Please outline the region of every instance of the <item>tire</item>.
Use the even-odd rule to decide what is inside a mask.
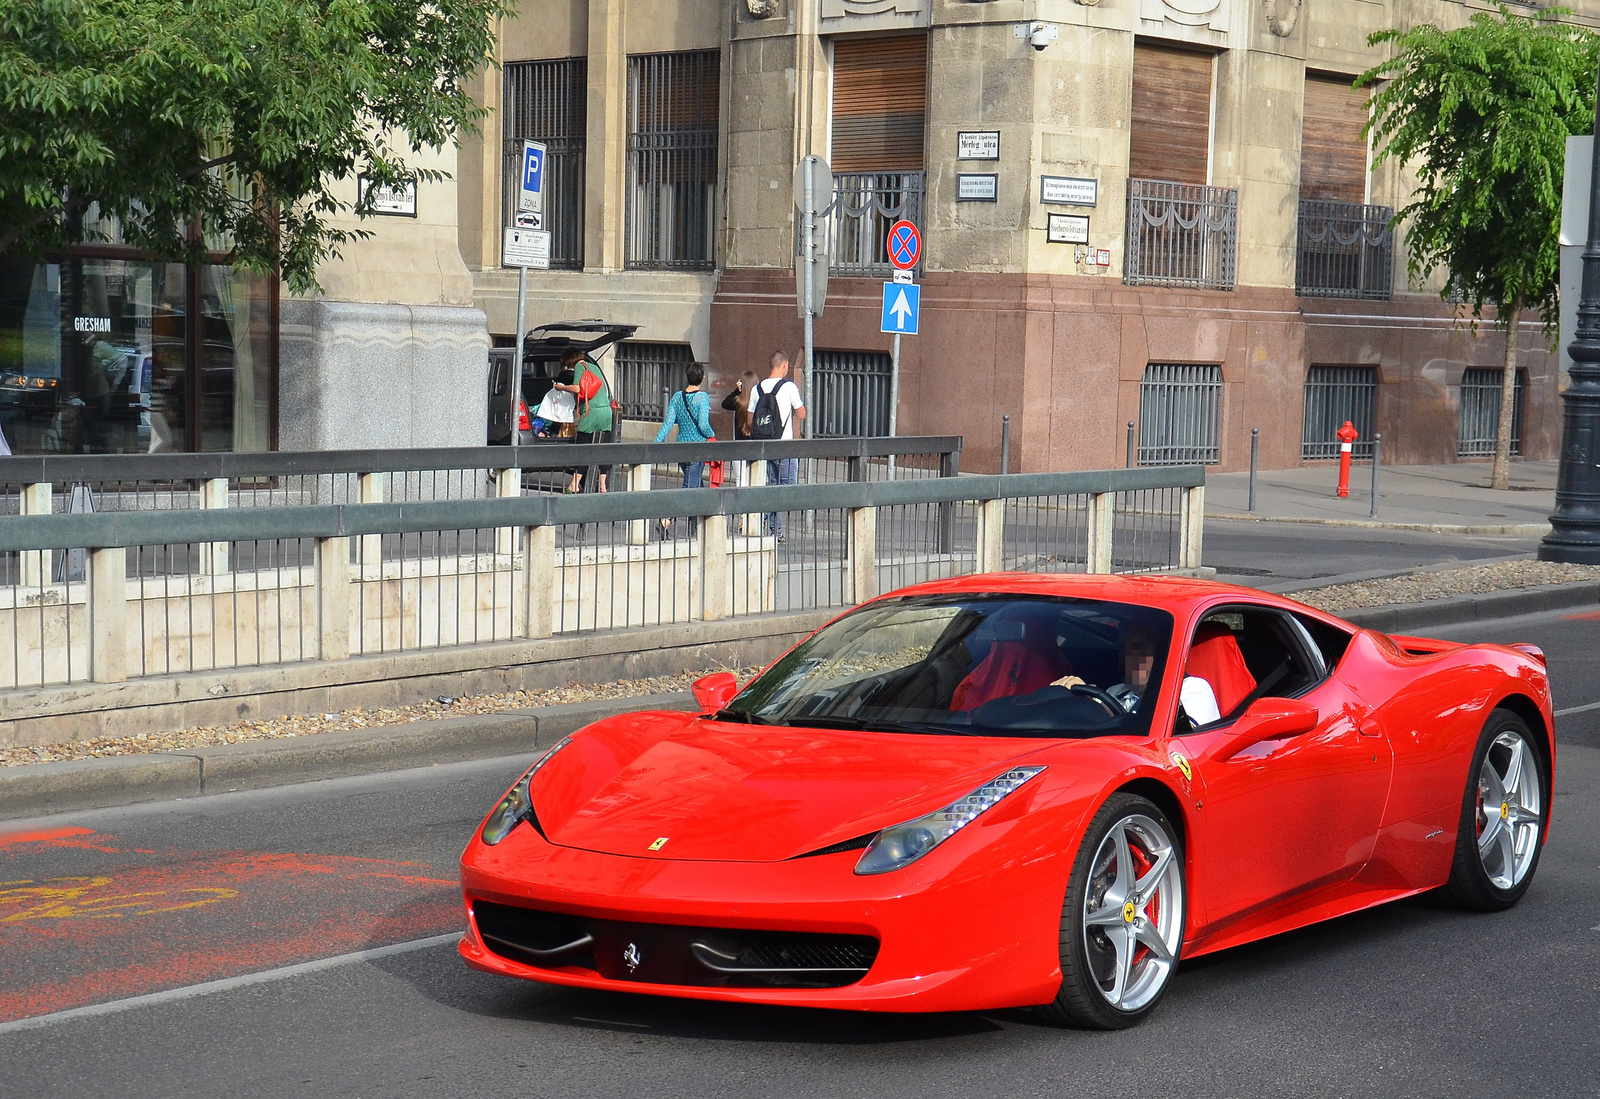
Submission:
[[[1506,709],[1493,710],[1479,738],[1468,773],[1450,878],[1442,891],[1444,900],[1458,907],[1478,911],[1500,911],[1515,905],[1527,890],[1537,868],[1548,818],[1549,790],[1548,766],[1543,747],[1522,718]],[[1514,777],[1511,773],[1514,759],[1520,757]]]
[[[1181,835],[1156,805],[1145,798],[1123,793],[1111,796],[1091,820],[1075,860],[1063,907],[1059,943],[1063,983],[1054,1001],[1038,1010],[1051,1023],[1095,1029],[1120,1029],[1136,1025],[1152,1012],[1164,994],[1178,965],[1186,917],[1186,886]]]

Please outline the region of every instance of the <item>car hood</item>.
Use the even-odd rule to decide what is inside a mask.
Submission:
[[[1016,760],[1039,752],[1039,742],[972,737],[837,731],[730,724],[682,714],[642,713],[609,719],[583,730],[539,772],[532,794],[539,825],[551,842],[563,846],[641,858],[755,862],[783,860],[864,835],[944,806],[1000,773]]]

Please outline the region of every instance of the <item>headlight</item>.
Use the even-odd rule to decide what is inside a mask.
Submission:
[[[882,830],[866,849],[855,867],[855,873],[861,875],[879,874],[901,868],[923,856],[1045,769],[1042,765],[1012,768],[954,803],[929,815]]]
[[[481,832],[482,841],[488,845],[495,845],[505,839],[518,824],[532,816],[532,806],[530,790],[531,779],[556,754],[570,742],[571,736],[562,739],[522,775],[488,817]]]

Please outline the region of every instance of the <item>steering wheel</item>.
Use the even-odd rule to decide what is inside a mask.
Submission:
[[[1092,699],[1102,705],[1108,711],[1108,716],[1117,717],[1124,716],[1127,712],[1117,700],[1106,691],[1096,686],[1085,683],[1072,684],[1068,689],[1071,693],[1081,695]]]

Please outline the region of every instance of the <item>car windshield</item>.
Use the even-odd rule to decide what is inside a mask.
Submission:
[[[1006,595],[908,596],[875,602],[824,627],[751,682],[716,716],[725,721],[834,728],[1008,737],[1085,737],[1118,734],[1147,735],[1173,630],[1172,615],[1149,607],[1084,599]]]

